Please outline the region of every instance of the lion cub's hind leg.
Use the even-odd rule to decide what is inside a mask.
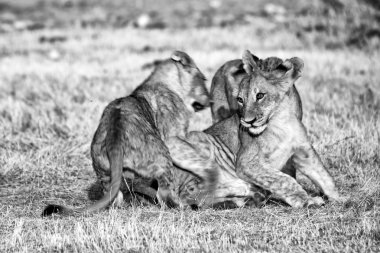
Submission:
[[[178,207],[179,202],[178,197],[175,193],[174,195],[175,189],[175,188],[173,184],[174,183],[174,179],[172,173],[165,173],[156,177],[158,182],[157,198],[162,207],[168,206],[166,207],[173,208]],[[171,170],[174,170],[174,166],[171,165]]]
[[[157,189],[156,191],[152,187],[152,185],[142,184],[138,184],[133,187],[135,191],[153,198],[152,192],[156,192],[156,196],[157,199],[162,208],[168,207],[169,208],[174,208],[179,206],[178,197],[175,192],[174,177],[174,171],[175,169],[169,156],[165,155],[157,155],[154,161],[148,163],[150,163],[146,168],[145,175],[141,174],[140,176],[148,177],[155,180]],[[164,153],[169,154],[166,149]]]
[[[215,163],[211,148],[208,142],[200,139],[191,132],[187,137],[187,138],[173,137],[166,142],[168,148],[174,164],[177,168],[179,175],[184,175],[185,172],[199,178],[199,183],[195,185],[188,185],[192,184],[192,180],[188,180],[184,177],[178,176],[175,178],[179,196],[182,206],[193,205],[200,207],[204,202],[207,194],[212,194],[214,187],[214,183],[217,179],[218,175],[215,174],[214,163]]]

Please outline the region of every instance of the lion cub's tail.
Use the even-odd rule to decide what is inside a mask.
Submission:
[[[47,206],[42,213],[42,216],[47,216],[51,215],[55,213],[63,215],[72,215],[85,213],[87,214],[101,211],[102,210],[109,206],[116,197],[120,189],[121,182],[122,178],[122,174],[123,158],[124,152],[122,142],[123,144],[123,130],[122,123],[120,117],[120,109],[115,109],[112,114],[106,138],[106,147],[108,159],[110,163],[111,177],[111,181],[107,190],[103,197],[92,205],[86,207],[75,209],[53,204]]]

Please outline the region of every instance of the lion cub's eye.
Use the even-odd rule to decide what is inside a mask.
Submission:
[[[237,102],[241,104],[243,104],[243,99],[241,97],[237,97]]]
[[[256,98],[258,100],[262,99],[263,98],[265,94],[263,93],[257,93]]]

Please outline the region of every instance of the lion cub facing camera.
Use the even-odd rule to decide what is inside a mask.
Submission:
[[[239,136],[240,146],[237,156],[236,165],[237,174],[243,179],[259,186],[271,192],[293,207],[300,207],[312,205],[318,206],[324,203],[321,197],[310,197],[302,187],[295,179],[280,171],[287,163],[291,163],[294,168],[310,178],[312,182],[318,186],[331,201],[339,201],[344,200],[339,195],[332,177],[324,167],[319,156],[315,151],[307,137],[305,128],[294,112],[292,104],[292,97],[288,95],[295,82],[300,76],[304,65],[302,60],[296,57],[285,61],[271,72],[262,71],[258,68],[255,60],[250,52],[246,51],[243,56],[243,66],[248,75],[242,81],[237,94],[238,110],[237,114],[240,126]]]
[[[243,55],[242,64],[245,73],[241,78],[241,82],[231,97],[235,97],[238,106],[237,112],[228,118],[222,120],[203,132],[192,132],[187,139],[175,137],[168,142],[168,146],[175,165],[186,170],[201,168],[211,170],[215,167],[220,167],[219,171],[225,171],[235,177],[235,173],[242,180],[272,193],[293,207],[319,206],[324,203],[321,197],[310,197],[295,178],[283,171],[284,167],[290,166],[310,178],[323,192],[332,201],[344,201],[345,199],[339,195],[332,177],[324,167],[318,155],[307,138],[306,131],[297,112],[297,98],[294,94],[294,82],[300,77],[303,67],[303,61],[298,58],[292,58],[283,62],[270,71],[264,71],[258,67],[257,58],[247,51]],[[222,197],[229,197],[233,201],[249,197],[260,200],[262,196],[246,185],[240,188],[232,187],[224,191]],[[182,150],[187,150],[186,154]]]

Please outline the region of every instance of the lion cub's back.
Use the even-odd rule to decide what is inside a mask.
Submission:
[[[239,147],[239,138],[238,134],[239,128],[239,121],[238,116],[235,114],[213,125],[204,131],[204,132],[220,139],[231,151],[235,155],[237,154]]]
[[[166,163],[166,160],[170,159],[166,146],[161,139],[160,134],[156,127],[150,106],[144,98],[129,97],[120,98],[113,101],[106,107],[102,116],[97,130],[94,136],[91,147],[91,154],[93,161],[93,165],[97,175],[107,174],[109,170],[109,162],[106,149],[108,142],[112,142],[108,135],[116,131],[120,133],[117,137],[122,144],[124,150],[128,151],[128,154],[124,154],[124,167],[133,168],[143,167],[148,163],[153,161],[159,157],[163,157],[162,161],[156,161],[159,163]]]

